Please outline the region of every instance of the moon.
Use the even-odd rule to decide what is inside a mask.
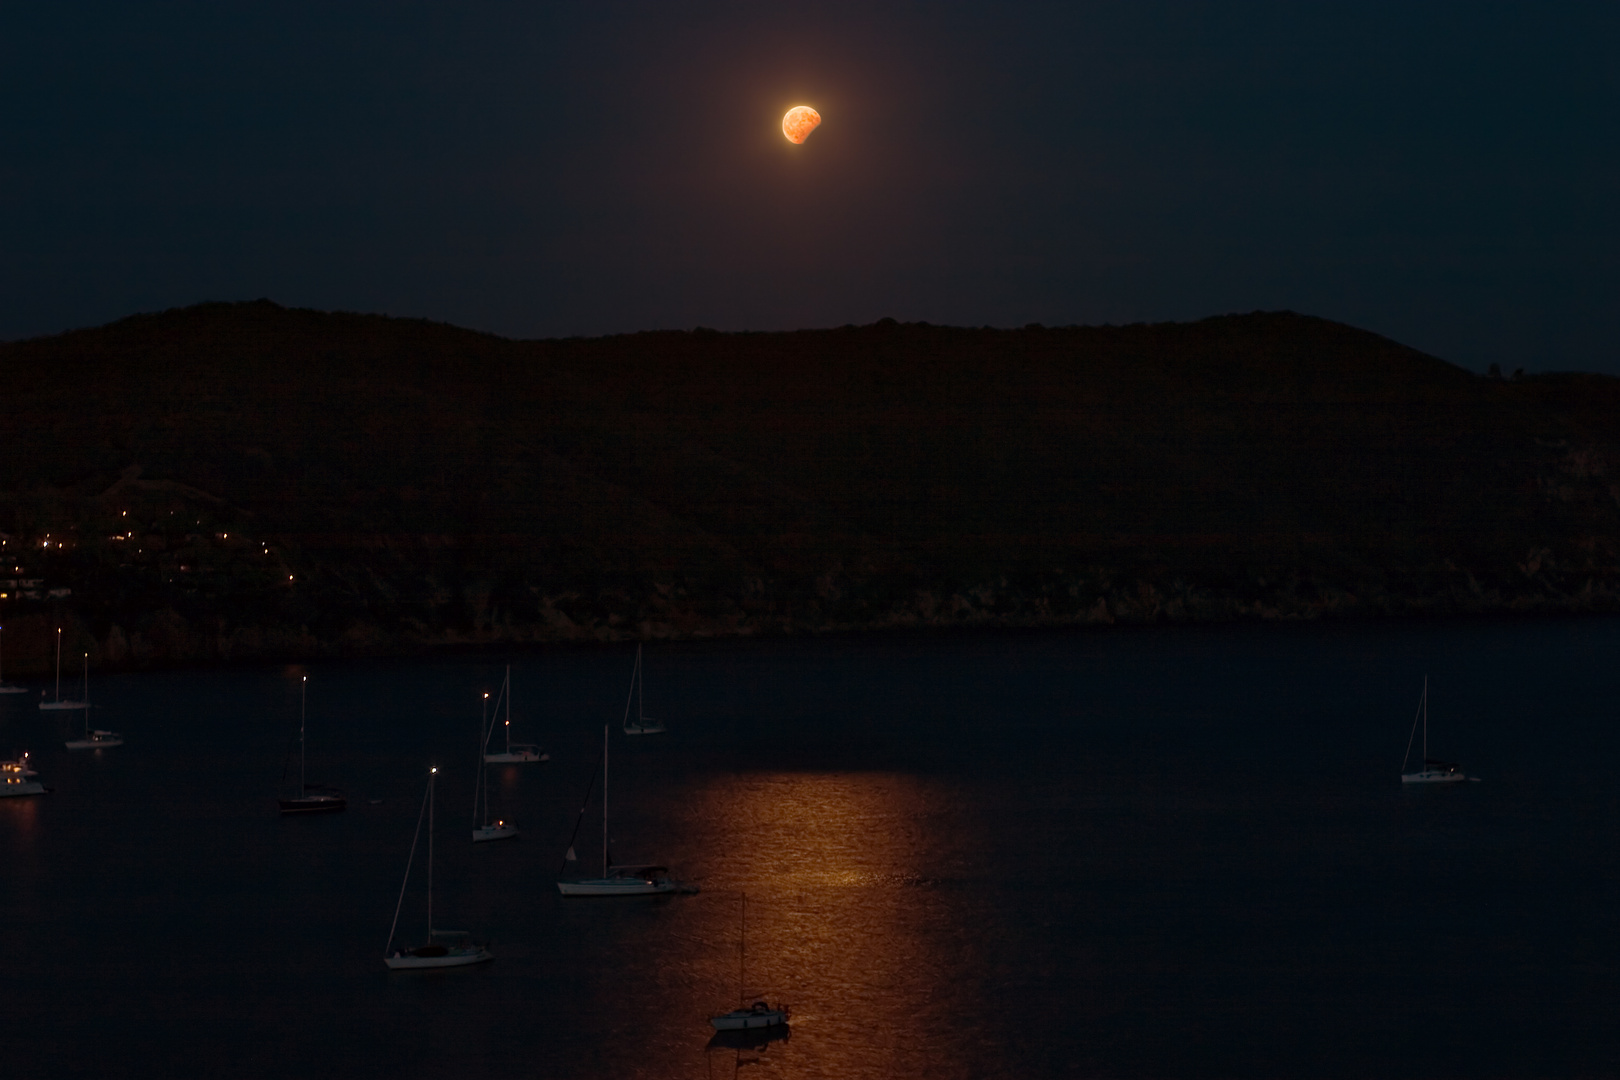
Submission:
[[[811,106],[800,105],[789,109],[782,119],[782,129],[784,136],[792,143],[801,145],[821,122],[821,115]]]

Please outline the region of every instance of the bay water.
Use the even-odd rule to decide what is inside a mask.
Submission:
[[[81,714],[38,711],[40,686],[0,700],[0,757],[29,750],[51,795],[0,800],[0,1019],[10,1076],[458,1077],[717,1076],[851,1077],[1615,1075],[1620,1054],[1620,619],[1562,619],[905,635],[652,644],[645,649],[645,707],[669,732],[631,739],[620,732],[635,646],[542,649],[410,660],[174,671],[92,678],[93,725],[123,732],[126,745],[92,753],[62,747]],[[382,961],[430,765],[437,766],[433,923],[490,940],[495,962],[453,971],[389,973]],[[523,830],[516,841],[471,843],[481,693],[495,693],[511,663],[514,740],[543,743],[549,763],[489,767],[495,807]],[[609,729],[608,822],[615,861],[663,863],[697,895],[565,901],[553,883],[602,870],[600,748]],[[284,820],[274,803],[296,754],[301,679],[308,676],[308,777],[348,792],[346,813]],[[757,1046],[711,1045],[708,1016],[759,997],[792,1004],[789,1037]],[[1398,779],[1425,677],[1430,681],[1429,748],[1481,782],[1415,790]],[[394,943],[419,944],[427,929],[424,850],[418,850]],[[739,910],[747,894],[746,955],[739,957]]]

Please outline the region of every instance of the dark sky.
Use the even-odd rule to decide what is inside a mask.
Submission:
[[[894,318],[956,324],[1136,322],[1285,307],[1355,323],[1471,367],[1620,369],[1620,3],[1375,2],[863,3],[479,2],[2,2],[0,25],[0,339],[35,335],[202,300],[269,297],[283,304],[423,316],[524,338],[701,325],[730,329],[787,329]],[[781,138],[779,116],[796,103],[815,105],[825,122],[803,147]]]

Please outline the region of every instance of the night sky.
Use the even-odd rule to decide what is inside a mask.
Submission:
[[[420,316],[524,338],[678,327],[773,330],[897,319],[964,325],[1122,323],[1284,307],[1350,322],[1473,368],[1620,370],[1620,3],[1376,2],[676,4],[670,3],[158,2],[56,0],[0,4],[0,339],[33,336],[199,301],[270,298],[287,305]],[[781,137],[781,113],[803,102],[825,119],[803,147]]]

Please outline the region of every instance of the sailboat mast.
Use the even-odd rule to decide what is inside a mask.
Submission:
[[[88,694],[88,654],[86,651],[84,658],[83,693],[85,728],[85,737],[88,741],[90,730],[89,726],[90,708]]]
[[[511,701],[510,678],[510,665],[507,664],[505,682],[506,713],[505,722],[505,751],[509,756],[511,751],[510,736],[510,707]]]
[[[644,674],[642,670],[642,647],[639,643],[636,664],[637,705],[638,725],[645,726],[643,693],[644,687]]]
[[[1423,695],[1423,751],[1422,768],[1426,770],[1428,766],[1427,743],[1427,677],[1425,676]]]
[[[430,772],[430,779],[428,797],[429,810],[428,823],[429,832],[427,881],[428,885],[427,907],[428,917],[428,939],[431,943],[433,934],[432,901],[433,863],[434,841],[434,787],[436,776],[436,767],[431,767]]]
[[[608,847],[608,789],[607,785],[608,769],[608,744],[609,725],[604,724],[603,783],[603,877],[607,879],[609,858]]]
[[[481,711],[480,732],[480,748],[477,766],[478,770],[475,779],[475,791],[474,804],[475,826],[483,824],[484,819],[480,815],[480,806],[479,799],[485,777],[486,767],[484,756],[487,751],[487,744],[489,731],[488,700],[488,693],[484,691]]]
[[[56,651],[56,701],[60,702],[61,698],[60,693],[60,666],[61,654],[62,628],[58,627],[58,639]]]
[[[741,904],[739,945],[739,1004],[746,1004],[745,989],[745,951],[746,929],[746,894],[743,892]]]
[[[298,795],[302,798],[306,790],[305,761],[305,743],[307,692],[307,675],[302,677],[301,688],[300,754],[300,785]]]
[[[396,907],[396,911],[391,926],[388,943],[385,947],[385,957],[392,944],[408,883],[410,870],[414,859],[414,854],[420,838],[420,833],[427,806],[427,793],[425,793],[424,802],[420,811],[408,858],[407,865]],[[430,792],[432,779],[430,772]]]
[[[641,652],[641,647],[638,643],[638,649],[635,663],[633,668],[631,685],[628,689],[623,727],[628,734],[629,731],[628,719],[631,707],[635,703],[637,682],[640,668]]]

